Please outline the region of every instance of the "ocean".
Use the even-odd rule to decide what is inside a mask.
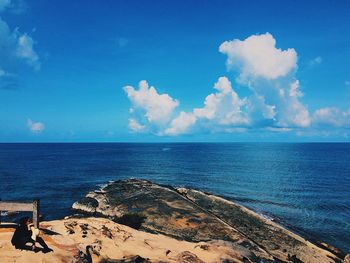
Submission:
[[[350,251],[350,143],[148,143],[120,143],[28,144],[0,144],[0,199],[5,200],[26,200],[41,198],[41,212],[46,220],[59,219],[72,213],[71,205],[90,191],[112,180],[131,178],[141,178],[168,185],[190,187],[210,192],[230,199],[250,208],[266,217],[307,236],[324,241],[345,251]]]

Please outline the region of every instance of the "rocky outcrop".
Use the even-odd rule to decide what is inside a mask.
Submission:
[[[193,242],[219,240],[229,242],[231,247],[244,254],[246,261],[257,262],[262,259],[266,262],[272,261],[289,262],[340,262],[340,256],[316,245],[275,223],[264,218],[249,209],[217,196],[190,189],[181,188],[177,189],[167,186],[159,185],[148,181],[132,179],[131,180],[111,182],[107,186],[100,190],[88,193],[86,197],[78,202],[74,203],[73,208],[89,214],[97,214],[109,217],[117,221],[127,215],[137,215],[143,219],[139,229],[149,232],[164,234],[175,238]]]
[[[143,231],[139,231],[123,225],[118,224],[106,218],[77,218],[72,217],[61,220],[41,222],[41,236],[53,251],[49,253],[35,252],[28,250],[20,250],[16,249],[12,246],[10,241],[15,228],[0,228],[0,262],[33,263],[45,262],[56,263],[117,263],[166,262],[189,262],[193,263],[210,262],[243,262],[247,251],[234,249],[230,243],[222,241],[198,242],[190,242],[177,240],[163,235],[147,233]]]

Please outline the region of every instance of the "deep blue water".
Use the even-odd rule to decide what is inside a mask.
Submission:
[[[70,206],[76,201],[98,185],[113,180],[132,177],[149,179],[159,183],[191,187],[212,192],[234,200],[263,214],[272,216],[287,226],[292,226],[310,235],[340,248],[346,251],[350,251],[350,144],[334,143],[287,144],[271,143],[182,143],[177,144],[0,144],[0,197],[4,200],[19,200],[41,198],[42,214],[48,219],[61,218],[71,213]]]

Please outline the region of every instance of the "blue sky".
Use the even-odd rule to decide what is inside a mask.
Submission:
[[[158,141],[350,141],[350,1],[345,1],[206,1],[84,1],[0,0],[0,142],[57,142],[108,141],[125,142]]]

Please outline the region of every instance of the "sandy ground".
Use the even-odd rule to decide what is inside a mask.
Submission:
[[[14,262],[33,263],[45,262],[49,263],[60,262],[86,262],[82,259],[86,256],[86,247],[91,245],[90,253],[92,256],[92,262],[106,262],[106,260],[121,260],[137,256],[150,260],[152,262],[222,262],[226,260],[231,260],[228,262],[243,262],[244,255],[250,251],[245,251],[240,248],[233,248],[232,244],[221,241],[202,242],[196,243],[181,241],[162,235],[152,234],[136,230],[113,222],[107,219],[101,218],[97,218],[75,219],[71,219],[42,222],[40,226],[43,231],[41,235],[46,242],[54,251],[46,254],[38,252],[15,250],[10,241],[15,228],[5,227],[0,228],[0,263]]]

